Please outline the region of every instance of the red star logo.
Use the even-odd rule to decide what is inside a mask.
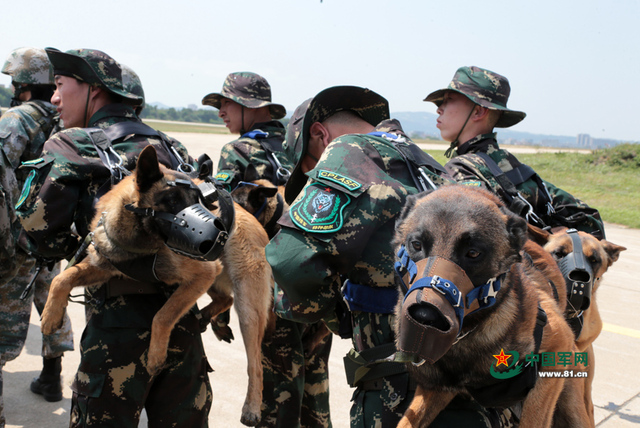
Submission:
[[[327,187],[324,189],[327,193],[330,193],[331,192],[331,188]]]
[[[511,357],[511,355],[505,354],[503,349],[502,348],[500,354],[496,355],[492,355],[497,359],[496,367],[500,365],[501,364],[503,364],[508,367],[507,359]]]

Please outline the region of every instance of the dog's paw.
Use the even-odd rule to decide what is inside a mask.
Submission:
[[[46,335],[52,334],[61,328],[64,315],[64,311],[61,311],[50,309],[45,308],[42,315],[41,320],[41,332]]]
[[[147,370],[150,375],[154,376],[160,373],[163,368],[166,358],[166,352],[153,351],[150,349],[148,354],[147,365]]]
[[[220,340],[229,343],[234,340],[234,336],[231,328],[227,325],[219,325],[215,320],[211,322],[212,330],[216,337]]]
[[[245,403],[245,406],[243,406],[243,411],[241,417],[241,423],[247,426],[256,426],[260,421],[260,412],[253,412],[248,410],[248,407]]]

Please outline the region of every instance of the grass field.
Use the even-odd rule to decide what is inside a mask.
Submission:
[[[532,167],[541,177],[577,197],[598,210],[605,221],[640,229],[640,145],[625,144],[613,148],[594,151],[590,154],[572,153],[555,153],[517,154],[519,161]],[[444,150],[430,150],[429,153],[444,166],[447,160],[444,156]]]

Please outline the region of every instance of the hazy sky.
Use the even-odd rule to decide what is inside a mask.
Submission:
[[[366,86],[389,99],[392,112],[419,111],[435,113],[435,106],[422,101],[429,92],[447,86],[458,66],[477,65],[507,76],[512,86],[509,107],[527,112],[527,118],[512,129],[536,133],[567,135],[590,133],[593,137],[640,141],[640,0],[469,1],[384,0],[171,0],[114,0],[98,2],[89,0],[4,2],[0,32],[0,57],[21,46],[99,49],[136,70],[141,77],[148,101],[178,107],[201,103],[202,96],[220,90],[226,74],[235,71],[253,71],[265,76],[272,86],[274,101],[285,105],[289,114],[303,101],[329,86],[347,84]],[[0,84],[10,84],[10,77],[0,74]]]

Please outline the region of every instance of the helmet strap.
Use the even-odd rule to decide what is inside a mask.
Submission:
[[[445,153],[445,157],[450,158],[451,158],[452,155],[454,150],[458,145],[460,136],[464,130],[468,121],[473,113],[474,109],[475,111],[476,104],[474,104],[466,119],[454,141],[452,141],[450,146]]]

